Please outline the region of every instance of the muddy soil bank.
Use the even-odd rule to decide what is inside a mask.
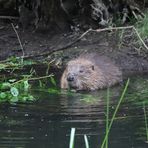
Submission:
[[[126,29],[117,31],[89,32],[79,41],[65,49],[55,52],[51,55],[41,56],[37,56],[51,51],[55,51],[61,48],[65,47],[69,44],[72,43],[80,37],[84,32],[79,30],[73,32],[67,31],[63,32],[52,30],[39,30],[33,31],[27,30],[23,30],[15,25],[15,22],[14,25],[18,34],[24,49],[24,56],[31,59],[45,60],[49,61],[54,58],[55,63],[66,63],[70,59],[79,55],[85,52],[96,52],[101,55],[105,55],[109,57],[115,61],[119,65],[123,71],[127,71],[132,73],[133,71],[140,72],[148,72],[148,51],[144,48],[139,39],[134,31],[130,29]],[[0,22],[0,61],[4,60],[12,56],[22,56],[22,51],[16,34],[10,22]]]

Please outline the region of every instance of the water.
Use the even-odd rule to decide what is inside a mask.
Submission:
[[[44,89],[43,90],[32,88],[32,93],[38,100],[34,102],[26,103],[17,103],[12,104],[6,103],[0,104],[0,148],[69,148],[70,132],[72,127],[76,127],[75,148],[85,148],[84,138],[84,134],[88,135],[88,140],[91,148],[99,148],[102,142],[105,135],[105,130],[106,94],[106,90],[94,92],[83,93],[68,93],[64,92],[58,93],[49,93],[49,91]],[[144,117],[143,108],[143,101],[145,100],[147,111],[147,103],[148,85],[148,79],[144,77],[145,78],[137,78],[132,80],[128,91],[124,101],[123,101],[117,114],[116,119],[114,122],[109,135],[109,148],[147,148],[146,137]],[[119,99],[121,93],[122,87],[116,87],[111,90],[110,109],[110,119]]]

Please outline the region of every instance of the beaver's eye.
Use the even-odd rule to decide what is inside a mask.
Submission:
[[[93,65],[92,68],[93,71],[95,69]]]
[[[81,70],[78,72],[82,73],[85,71]]]

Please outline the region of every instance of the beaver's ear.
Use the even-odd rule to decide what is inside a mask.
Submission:
[[[95,69],[94,65],[91,66],[92,70],[96,70]]]

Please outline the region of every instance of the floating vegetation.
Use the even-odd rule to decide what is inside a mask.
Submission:
[[[9,82],[2,82],[0,85],[0,102],[6,102],[4,101],[13,102],[23,101],[21,102],[28,101],[33,101],[35,98],[30,94],[29,90],[31,86],[29,85],[31,84],[29,84],[27,79],[23,79],[23,80],[19,82],[20,81],[15,81],[15,79],[13,83],[10,79]]]
[[[30,82],[31,81],[39,81],[40,84],[41,84],[41,80],[44,79],[50,78],[49,79],[49,81],[54,85],[56,84],[52,74],[47,76],[37,77],[32,77],[32,74],[28,75],[24,75],[22,79],[19,80],[15,79],[11,79],[5,80],[0,83],[0,102],[5,102],[7,101],[11,103],[12,102],[22,102],[31,101],[35,101],[37,98],[34,97],[31,92],[31,86],[32,86]],[[51,92],[57,93],[60,92],[55,89],[49,89],[48,92],[51,93]],[[44,86],[42,85],[40,85],[40,86]]]

